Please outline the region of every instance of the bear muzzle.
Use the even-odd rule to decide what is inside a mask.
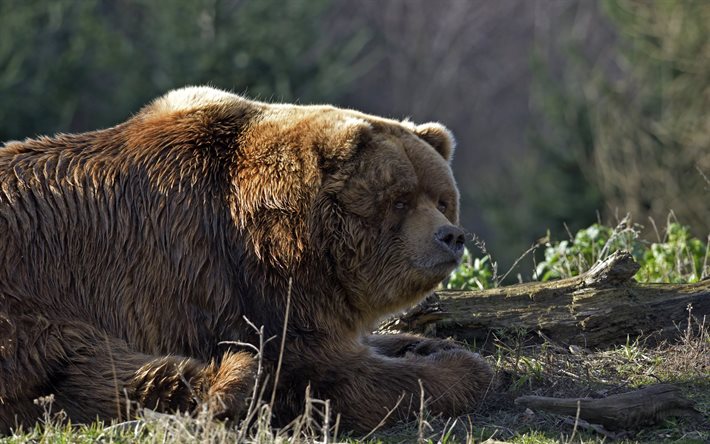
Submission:
[[[445,253],[450,255],[452,260],[458,264],[461,261],[464,249],[465,235],[464,231],[460,228],[453,225],[445,225],[438,228],[434,235],[435,244]]]

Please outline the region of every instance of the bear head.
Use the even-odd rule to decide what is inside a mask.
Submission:
[[[328,234],[320,239],[321,251],[325,258],[331,254],[339,282],[344,284],[357,308],[373,319],[411,305],[433,290],[460,262],[464,245],[464,231],[458,226],[459,196],[450,167],[454,141],[449,131],[438,123],[419,125],[369,118],[360,123],[358,144],[354,154],[324,178],[315,213],[328,229]]]
[[[187,88],[172,92],[147,107],[139,117],[148,119],[177,114],[191,116],[193,133],[201,133],[206,145],[220,139],[215,133],[232,138],[222,143],[229,151],[223,158],[230,162],[232,188],[229,205],[235,225],[257,260],[282,278],[293,277],[301,292],[320,291],[344,293],[348,303],[360,313],[364,323],[371,323],[387,314],[411,305],[433,290],[461,261],[465,234],[458,225],[459,195],[450,166],[455,143],[451,133],[437,122],[418,125],[328,106],[303,106],[261,103],[210,88]]]

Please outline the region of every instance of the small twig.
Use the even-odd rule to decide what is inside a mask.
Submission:
[[[117,412],[118,422],[123,420],[121,413],[121,400],[119,387],[116,369],[110,344],[109,339],[107,334],[104,334],[105,341],[110,364],[111,368],[115,392],[116,412]],[[126,420],[130,420],[130,405],[127,411]]]
[[[397,408],[398,408],[405,396],[405,393],[402,393],[394,407],[390,409],[377,426],[376,426],[367,434],[360,440],[364,442],[386,423],[387,420]]]
[[[581,402],[580,400],[577,400],[577,409],[573,428],[572,433],[570,437],[568,442],[570,443],[572,442],[577,430],[578,425],[580,420]]]
[[[570,418],[564,418],[564,423],[569,425],[578,426],[587,430],[591,430],[611,439],[617,439],[623,436],[625,433],[614,433],[607,430],[602,426],[596,424],[592,424],[582,419],[573,420]]]
[[[217,345],[234,345],[242,347],[246,347],[251,349],[255,351],[258,355],[260,352],[259,348],[250,343],[239,341],[221,341],[217,343],[219,344]]]
[[[500,286],[498,285],[505,280],[505,279],[517,266],[527,255],[536,250],[541,244],[536,242],[527,250],[519,257],[515,260],[513,264],[507,272],[501,277],[496,281],[496,286]]]
[[[706,244],[706,249],[702,268],[700,276],[700,280],[703,280],[709,277],[710,277],[710,268],[708,265],[708,261],[710,257],[710,235],[709,233]]]
[[[651,223],[654,231],[659,244],[660,243],[662,242],[662,237],[661,239],[660,233],[654,219],[653,218],[649,216],[649,220]]]
[[[696,169],[697,169],[699,173],[708,185],[707,190],[710,190],[710,180],[706,174],[701,170],[700,166],[696,165]]]
[[[323,444],[328,444],[329,438],[329,431],[330,409],[330,399],[325,400],[324,414],[322,430],[323,440]]]
[[[630,231],[630,232],[635,233],[634,228],[630,228],[631,222],[631,214],[627,213],[625,217],[621,220],[613,230],[611,235],[603,247],[599,254],[599,259],[604,259],[606,255],[610,249],[613,241],[615,239],[622,233]]]
[[[339,429],[340,425],[341,416],[339,412],[338,414],[337,412],[334,427],[333,436],[333,440],[337,442]]]
[[[485,241],[480,238],[475,234],[471,233],[472,239],[471,239],[474,244],[478,248],[479,248],[484,255],[489,257],[493,273],[491,280],[497,286],[499,281],[497,277],[498,275],[498,265],[497,261],[494,261],[493,256],[488,251],[486,247]]]
[[[418,383],[420,388],[420,407],[419,411],[418,434],[418,444],[424,444],[424,406],[425,402],[424,401],[424,389],[423,384],[421,379],[418,379]]]
[[[236,441],[241,441],[245,436],[249,425],[257,410],[256,406],[264,392],[259,393],[260,380],[263,372],[263,352],[264,346],[271,338],[265,341],[264,338],[264,327],[258,328],[245,316],[244,317],[245,322],[257,332],[259,337],[259,348],[257,348],[251,344],[234,341],[237,345],[247,345],[253,347],[257,352],[257,372],[254,383],[252,395],[249,406],[247,410],[247,414],[242,426],[239,431],[238,440]]]
[[[292,288],[292,278],[289,278],[284,322],[283,323],[282,336],[281,340],[279,356],[275,375],[270,403],[270,408],[273,412],[273,407],[275,402],[277,387],[281,369],[287,333],[287,329],[290,311],[290,307]]]

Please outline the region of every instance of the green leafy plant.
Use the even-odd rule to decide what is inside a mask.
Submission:
[[[544,251],[544,260],[537,265],[535,272],[535,276],[538,280],[545,281],[567,277],[575,276],[587,270],[595,263],[617,250],[623,250],[630,251],[635,257],[639,257],[643,248],[638,239],[638,230],[625,220],[615,228],[613,228],[596,223],[584,229],[579,230],[571,239],[554,242],[548,242]]]
[[[689,228],[676,222],[669,222],[666,228],[664,237],[657,242],[649,242],[640,238],[640,227],[631,223],[628,219],[624,219],[618,226],[612,227],[597,223],[580,230],[568,240],[546,242],[544,252],[544,260],[536,265],[534,277],[537,281],[545,281],[576,276],[588,270],[595,263],[604,259],[614,252],[622,250],[630,252],[641,267],[635,277],[639,282],[656,283],[693,283],[710,276],[710,244],[692,236]],[[485,289],[497,286],[496,274],[490,254],[476,259],[466,249],[462,264],[452,273],[445,288],[469,290]]]
[[[651,244],[643,253],[639,260],[641,267],[635,278],[643,282],[668,282],[672,283],[697,282],[710,274],[709,251],[710,244],[706,243],[692,236],[688,227],[675,223],[670,223],[666,231],[666,238],[663,242]]]
[[[710,274],[708,245],[691,235],[689,228],[673,221],[667,225],[665,238],[656,243],[645,242],[639,238],[638,227],[631,225],[625,220],[620,225],[614,228],[598,224],[594,224],[587,228],[579,231],[572,239],[547,243],[544,253],[544,261],[539,263],[536,268],[536,279],[543,281],[574,276],[586,271],[596,262],[605,258],[615,251],[623,250],[630,251],[641,267],[635,278],[640,282],[693,283]]]
[[[460,289],[464,290],[477,289],[485,289],[495,287],[495,274],[490,256],[486,255],[480,258],[473,258],[468,249],[465,249],[461,265],[452,272],[446,285],[446,289]]]

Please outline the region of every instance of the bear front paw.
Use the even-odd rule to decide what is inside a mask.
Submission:
[[[457,396],[464,398],[459,400],[458,404],[471,406],[476,405],[493,389],[494,379],[494,372],[485,360],[478,354],[462,348],[438,351],[423,358],[432,363],[433,378],[443,387],[457,387]]]

